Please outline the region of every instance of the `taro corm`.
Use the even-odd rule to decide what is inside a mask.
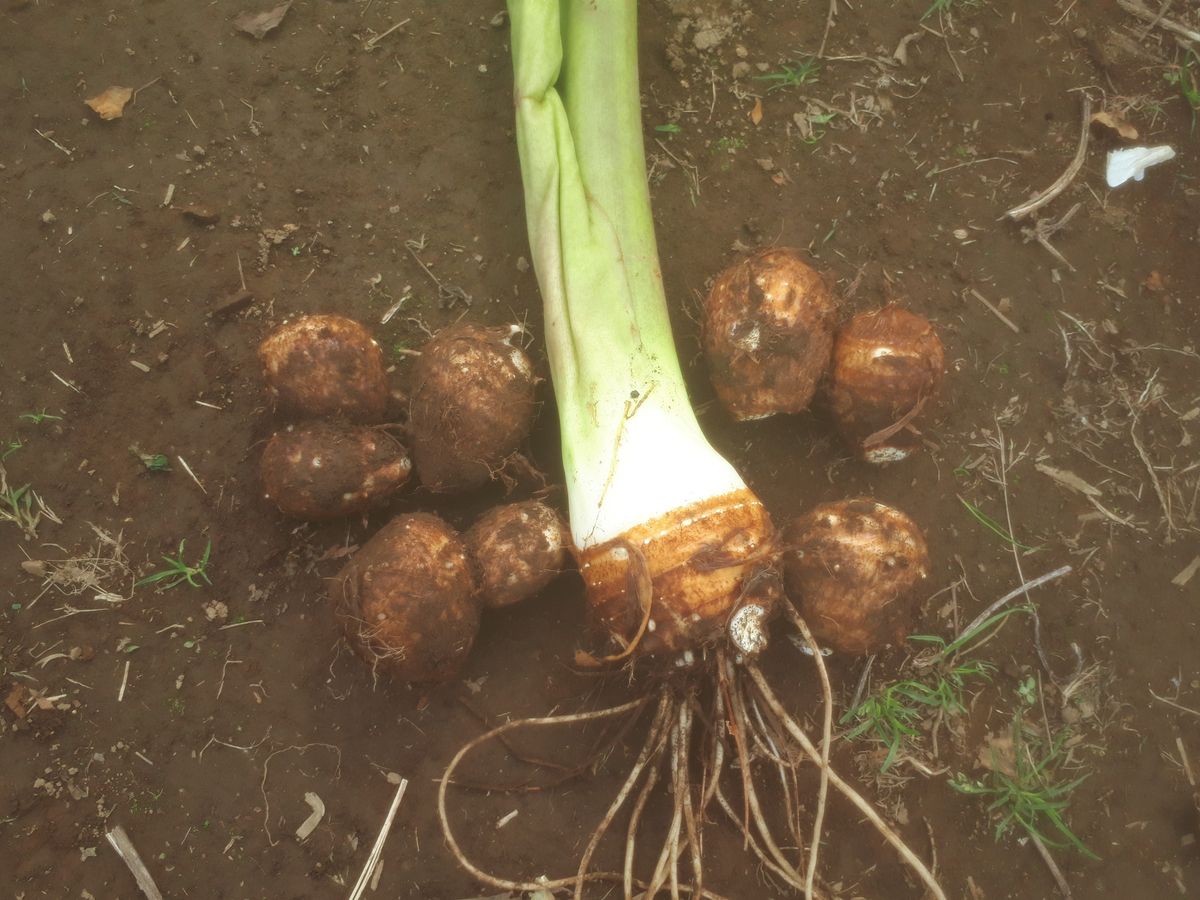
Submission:
[[[528,435],[533,420],[535,377],[529,358],[515,340],[522,332],[519,327],[490,328],[462,323],[442,330],[423,347],[413,371],[409,418],[416,472],[423,486],[434,492],[454,492],[479,487],[492,479]]]
[[[356,422],[371,423],[382,421],[386,411],[389,393],[382,350],[362,325],[348,318],[332,315],[309,315],[281,325],[262,342],[258,351],[268,389],[281,412],[304,418],[340,417]]]
[[[673,342],[654,236],[644,156],[637,70],[636,3],[632,0],[509,0],[517,137],[532,255],[544,303],[547,347],[560,424],[571,536],[584,581],[590,619],[604,643],[579,661],[616,670],[631,699],[612,707],[509,722],[467,743],[452,759],[439,785],[439,813],[449,849],[472,876],[503,891],[573,890],[577,900],[590,882],[615,882],[614,896],[655,896],[661,890],[706,897],[705,831],[721,821],[773,879],[813,897],[827,790],[832,785],[899,852],[937,899],[946,897],[929,871],[863,798],[831,769],[832,692],[818,645],[803,618],[782,596],[778,560],[780,547],[764,506],[730,464],[709,445],[691,409]],[[586,841],[574,873],[545,879],[541,862],[522,880],[485,871],[462,850],[447,810],[447,796],[461,762],[474,748],[517,728],[554,728],[606,719],[622,720],[616,736],[637,734],[632,763],[614,799]],[[824,699],[823,738],[819,747],[781,700],[755,659],[766,643],[769,618],[779,611],[797,628],[814,654]],[[758,782],[778,771],[751,763],[754,746],[813,761],[821,771],[811,828],[803,828],[799,792]],[[593,871],[593,855],[620,815],[625,860],[620,872]],[[662,801],[667,819],[646,813],[651,825],[641,829],[642,813]]]
[[[881,309],[857,315],[839,329],[834,343],[833,361],[828,384],[829,405],[842,436],[859,457],[872,464],[902,461],[920,446],[920,435],[912,424],[935,397],[944,373],[944,350],[940,339],[929,320],[891,303]]]
[[[796,413],[807,409],[829,364],[838,301],[823,277],[804,262],[797,251],[789,248],[770,248],[751,255],[731,265],[716,277],[708,295],[704,311],[703,343],[714,388],[723,406],[738,421],[762,418],[779,413]]]

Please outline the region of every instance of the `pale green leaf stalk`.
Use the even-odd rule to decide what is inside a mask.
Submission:
[[[635,0],[509,0],[514,65],[516,121],[530,243],[545,307],[546,341],[559,412],[573,539],[581,550],[607,541],[666,513],[746,488],[740,476],[706,441],[691,409],[673,340],[656,248],[646,172],[638,87]]]

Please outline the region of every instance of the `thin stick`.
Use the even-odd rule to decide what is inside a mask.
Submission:
[[[136,105],[138,94],[143,90],[155,84],[161,80],[161,76],[158,76],[140,87],[134,90],[131,96],[129,105],[132,106]]]
[[[364,43],[363,49],[369,52],[375,48],[380,40],[388,36],[398,29],[409,23],[411,19],[410,17],[396,23],[384,32],[373,37]]]
[[[824,30],[821,43],[817,55],[818,59],[823,58],[826,46],[827,40],[837,12],[837,0],[829,0],[829,6]]]
[[[1047,204],[1063,192],[1082,168],[1088,146],[1092,104],[1089,95],[1082,93],[1082,123],[1078,147],[1074,158],[1062,175],[1045,190],[1030,200],[1010,209],[1005,213],[1005,217],[1015,221],[1024,218]]]
[[[1192,42],[1200,42],[1200,33],[1192,30],[1174,21],[1162,17],[1135,0],[1118,0],[1118,5],[1123,9],[1139,18],[1151,22],[1151,27],[1157,26],[1174,33]]]
[[[978,300],[1004,324],[1015,333],[1020,334],[1020,328],[1014,323],[1001,311],[981,294],[978,290],[971,288],[968,292]]]
[[[122,826],[117,825],[106,833],[106,839],[131,872],[139,888],[148,900],[163,900],[163,896],[130,839]]]
[[[961,630],[955,641],[971,633],[996,612],[1014,599],[1037,587],[1070,573],[1072,569],[1071,565],[1066,565],[1022,584],[993,603],[982,612],[967,626]]]
[[[818,860],[824,814],[826,810],[830,769],[829,764],[832,736],[833,697],[828,673],[821,650],[805,621],[790,603],[784,603],[785,610],[813,652],[813,658],[816,663],[822,687],[824,711],[820,784],[805,882],[805,900],[812,900],[814,883]]]
[[[1052,875],[1061,893],[1066,900],[1073,900],[1073,895],[1064,875],[1042,840],[1035,834],[1030,833],[1029,837]]]
[[[182,456],[177,455],[177,458],[183,468],[205,495],[207,495],[207,491],[203,485]]]
[[[124,671],[117,698],[118,702],[122,702],[125,694],[128,678],[131,660],[126,660],[124,668]]]
[[[884,821],[865,799],[829,767],[825,767],[829,774],[829,780],[871,823],[885,840],[894,848],[919,877],[937,900],[947,900],[945,893],[923,862]],[[798,742],[815,764],[821,765],[822,757],[804,731],[785,710],[780,700],[771,689],[764,675],[756,665],[746,663],[745,668],[769,707],[787,730]]]
[[[1173,542],[1173,534],[1176,529],[1173,519],[1170,506],[1152,462],[1137,434],[1138,418],[1135,414],[1130,426],[1130,433],[1133,444],[1151,479],[1153,488],[1160,503],[1167,525],[1167,532],[1166,539],[1168,543]]]
[[[383,848],[391,829],[396,813],[408,786],[408,780],[402,778],[398,786],[380,831],[365,865],[347,900],[359,900],[366,889],[379,862]]]
[[[1176,709],[1194,716],[1200,717],[1200,711],[1188,707],[1166,697],[1159,695],[1150,688],[1149,693],[1157,700]]]

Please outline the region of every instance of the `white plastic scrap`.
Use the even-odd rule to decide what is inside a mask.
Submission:
[[[1107,157],[1106,179],[1109,187],[1114,188],[1131,179],[1141,181],[1147,168],[1173,159],[1176,154],[1172,147],[1164,145],[1153,147],[1136,147],[1110,151]]]

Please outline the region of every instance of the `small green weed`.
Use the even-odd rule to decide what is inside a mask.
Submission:
[[[715,141],[712,146],[712,152],[717,153],[725,153],[734,154],[737,150],[744,149],[748,146],[746,140],[738,137],[728,136],[724,136]]]
[[[810,145],[815,145],[825,136],[826,131],[815,126],[826,125],[833,120],[837,115],[836,111],[819,114],[811,114],[807,117],[809,125],[809,132],[807,136],[801,137],[804,143]]]
[[[24,446],[23,442],[18,438],[14,438],[6,441],[0,445],[0,463],[11,455]]]
[[[940,14],[949,15],[955,7],[964,6],[977,6],[981,4],[981,0],[933,0],[930,6],[921,17],[920,21],[924,21],[928,18]]]
[[[959,495],[960,501],[973,518],[1004,541],[1019,549],[1029,552],[1039,551],[1042,547],[1031,547],[1017,540],[997,522],[981,510],[974,504]]]
[[[184,558],[186,540],[181,539],[176,556],[162,556],[167,567],[137,581],[134,587],[139,587],[154,584],[161,584],[164,589],[169,589],[184,583],[196,588],[202,587],[196,579],[203,579],[204,583],[212,584],[206,572],[211,553],[211,539],[207,542],[206,547],[200,559],[193,565],[188,565]]]
[[[971,779],[960,773],[950,781],[951,787],[963,794],[980,797],[989,802],[987,809],[998,817],[994,834],[997,842],[1016,825],[1051,848],[1069,846],[1091,859],[1100,859],[1071,830],[1064,818],[1072,792],[1089,777],[1085,775],[1067,781],[1061,780],[1060,773],[1066,761],[1064,745],[1071,733],[1064,727],[1048,744],[1031,729],[1027,735],[1022,715],[1018,712],[1014,717],[1011,730],[1012,748],[1011,760],[1005,752],[1002,758],[993,748],[992,767],[983,778]]]
[[[1182,65],[1172,67],[1164,76],[1165,80],[1178,86],[1181,94],[1188,105],[1192,118],[1191,130],[1194,135],[1196,125],[1197,113],[1200,109],[1200,88],[1197,84],[1196,73],[1194,67],[1200,67],[1200,58],[1194,50],[1189,49]]]
[[[852,721],[859,723],[844,735],[851,739],[869,734],[889,748],[880,770],[885,773],[894,762],[905,741],[918,736],[917,726],[926,716],[942,712],[950,716],[965,711],[964,692],[969,678],[988,678],[993,667],[986,662],[969,661],[937,674],[928,681],[909,679],[891,684],[874,696],[867,698],[843,715],[840,724],[845,725]]]
[[[846,734],[847,739],[870,736],[888,748],[881,767],[883,773],[891,767],[906,741],[919,735],[918,726],[923,719],[935,714],[956,715],[965,712],[964,696],[971,679],[989,680],[993,665],[982,660],[958,660],[959,656],[976,646],[1009,616],[1019,612],[1028,612],[1028,607],[1013,607],[991,616],[974,629],[949,642],[937,635],[913,635],[908,640],[928,645],[932,651],[914,660],[914,666],[927,674],[893,683],[848,710],[839,721],[842,726],[855,723]]]
[[[129,449],[141,462],[148,471],[158,473],[171,471],[169,459],[165,454],[160,453],[146,454],[141,452],[136,445],[131,445]]]
[[[656,125],[654,129],[656,132],[670,134],[677,134],[682,132],[681,126],[675,123],[664,124]]]
[[[782,64],[778,72],[755,76],[754,80],[771,83],[766,92],[770,93],[776,90],[791,87],[797,87],[817,82],[820,66],[814,56],[795,65]]]
[[[62,421],[62,416],[50,414],[46,412],[45,408],[35,412],[27,412],[23,413],[18,416],[18,420],[29,422],[36,425],[39,425],[46,421]]]
[[[60,525],[62,521],[50,510],[28,483],[16,489],[9,485],[4,467],[0,464],[0,522],[7,521],[19,526],[27,539],[37,538],[37,529],[43,516]]]

